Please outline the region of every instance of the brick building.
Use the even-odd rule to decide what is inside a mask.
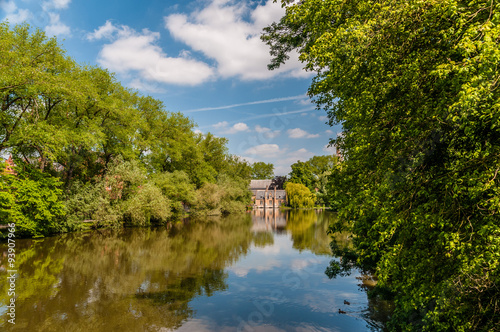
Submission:
[[[285,190],[279,190],[276,185],[273,185],[273,180],[251,180],[250,187],[252,194],[253,209],[264,208],[278,208],[281,206],[286,204],[286,194]]]

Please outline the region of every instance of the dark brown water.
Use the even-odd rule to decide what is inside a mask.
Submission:
[[[331,280],[323,273],[332,258],[326,231],[329,221],[334,215],[327,212],[307,211],[282,212],[266,210],[240,216],[179,223],[171,228],[134,228],[69,234],[38,240],[16,240],[16,248],[15,325],[8,322],[8,287],[7,243],[0,244],[0,324],[0,330],[13,331],[327,331],[382,331],[383,311],[379,310],[380,303],[368,300],[362,284],[363,276],[355,272],[350,276]],[[339,309],[347,313],[339,314]]]

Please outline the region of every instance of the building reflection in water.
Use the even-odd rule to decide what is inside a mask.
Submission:
[[[284,232],[288,221],[288,213],[285,213],[278,209],[257,209],[252,212],[254,217],[253,220],[252,232],[263,232],[272,231],[278,233]]]

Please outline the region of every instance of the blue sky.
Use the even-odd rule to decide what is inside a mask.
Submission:
[[[238,1],[218,0],[177,1],[81,0],[0,0],[0,19],[13,24],[24,22],[43,30],[50,36],[56,36],[72,58],[83,64],[98,65],[114,72],[122,84],[163,101],[167,110],[182,113],[192,119],[203,133],[209,132],[229,139],[229,152],[242,157],[251,162],[261,161],[274,163],[276,175],[286,175],[290,170],[290,165],[298,160],[305,161],[313,156],[333,153],[333,148],[327,148],[329,140],[340,132],[340,128],[326,125],[326,113],[316,108],[305,95],[313,74],[303,71],[297,55],[292,55],[290,61],[278,71],[267,71],[270,58],[268,47],[260,41],[262,28],[279,19],[285,13],[280,5],[267,1],[242,0]]]

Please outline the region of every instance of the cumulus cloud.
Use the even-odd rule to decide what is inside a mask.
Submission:
[[[226,121],[221,121],[223,122],[219,122],[216,124],[212,126],[217,129],[223,128],[226,128],[228,126],[228,122]]]
[[[234,124],[233,126],[229,127],[228,128],[229,124],[227,121],[222,121],[212,126],[215,128],[222,131],[223,134],[234,134],[240,132],[246,132],[250,131],[250,130],[247,124],[241,122],[239,123]]]
[[[280,134],[280,130],[274,130],[274,131],[269,128],[260,126],[261,125],[256,125],[255,127],[255,131],[267,139],[271,139],[276,137]]]
[[[53,13],[48,13],[50,19],[50,23],[47,27],[46,25],[45,31],[48,36],[55,36],[70,35],[71,32],[70,27],[61,22],[59,14]]]
[[[319,134],[311,134],[299,128],[293,128],[295,129],[291,129],[287,130],[287,131],[289,138],[295,138],[293,139],[304,138],[314,138],[319,137]]]
[[[272,157],[281,154],[282,152],[277,144],[262,144],[250,148],[245,151],[245,154],[250,155],[255,155],[261,157]]]
[[[237,132],[248,131],[251,129],[245,124],[247,123],[239,122],[234,125],[225,132],[227,134],[236,134]]]
[[[326,122],[328,119],[328,117],[326,116],[320,116],[317,118],[321,121]]]
[[[108,39],[112,39],[115,32],[119,31],[121,30],[116,27],[108,20],[105,24],[97,29],[93,30],[95,31],[87,34],[87,39],[92,41],[93,40]],[[126,33],[130,33],[128,27],[122,26],[121,31]]]
[[[19,9],[14,1],[0,1],[0,9],[6,14],[2,20],[6,20],[11,24],[17,24],[21,23],[30,19],[32,15],[30,11],[26,9]]]
[[[58,9],[64,9],[68,7],[71,1],[72,0],[51,0],[43,3],[42,6],[45,9],[51,9],[49,8]]]
[[[117,26],[108,21],[105,24],[87,35],[87,39],[92,40],[108,39],[109,43],[104,45],[98,56],[98,63],[102,66],[119,73],[126,74],[137,74],[143,79],[148,81],[172,84],[189,85],[196,85],[209,80],[213,77],[214,73],[213,69],[205,63],[186,57],[168,57],[157,44],[160,34],[146,29],[138,32],[125,25]]]
[[[190,46],[193,50],[201,52],[209,58],[214,59],[217,63],[217,72],[222,78],[238,77],[244,80],[255,80],[266,79],[281,74],[298,77],[310,76],[302,69],[302,65],[298,60],[298,54],[292,54],[290,60],[278,70],[270,71],[266,67],[270,60],[269,49],[260,39],[263,28],[274,21],[278,21],[284,15],[284,10],[279,4],[268,1],[263,5],[259,5],[253,10],[248,6],[246,1],[235,2],[227,0],[214,0],[206,7],[193,13],[189,16],[184,14],[173,14],[165,17],[165,26],[174,38]]]

